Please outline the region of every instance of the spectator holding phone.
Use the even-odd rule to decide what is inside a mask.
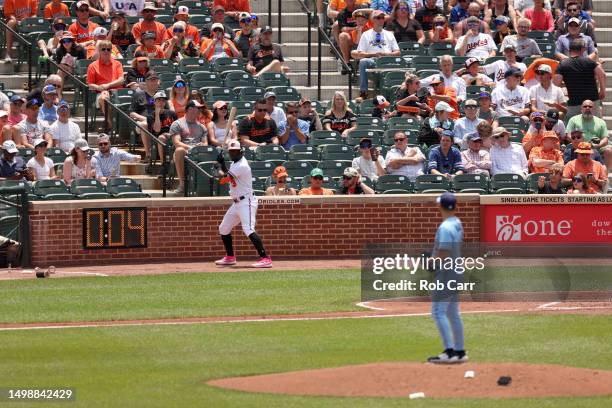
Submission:
[[[377,148],[372,144],[372,140],[368,138],[361,138],[359,145],[359,156],[353,159],[351,167],[357,170],[360,175],[374,181],[386,173],[385,167],[386,167],[385,161]]]

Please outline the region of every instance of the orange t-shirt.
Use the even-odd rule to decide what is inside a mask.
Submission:
[[[195,26],[188,24],[187,27],[185,34],[184,32],[184,37],[189,40],[193,40],[194,44],[199,44],[200,42],[200,34],[199,30]],[[171,25],[166,31],[166,38],[170,40],[173,36],[173,28]]]
[[[70,17],[70,12],[66,4],[62,3],[56,6],[54,3],[49,3],[45,6],[44,15],[44,19],[54,19],[60,17]]]
[[[137,41],[141,41],[141,37],[142,33],[151,31],[156,33],[156,37],[155,42],[156,45],[161,45],[167,38],[166,33],[167,35],[166,27],[158,21],[147,22],[143,20],[133,25],[132,29],[132,33]]]
[[[207,114],[205,115],[201,112],[198,118],[198,121],[204,125],[207,125],[211,120],[213,115],[211,111],[207,111]]]
[[[179,119],[185,116],[185,108],[188,101],[188,99],[187,99],[182,103],[177,100],[179,99],[174,98],[171,100],[174,111]]]
[[[444,90],[444,94],[438,94],[450,97],[450,101],[447,103],[455,110],[449,114],[450,118],[455,120],[459,118],[459,109],[458,105],[456,92],[453,88],[445,87]],[[429,98],[428,103],[431,109],[435,111],[435,105],[440,101],[433,98]]]
[[[159,45],[155,45],[154,48],[145,48],[144,46],[140,45],[135,49],[135,53],[139,51],[142,51],[146,53],[148,58],[153,59],[161,59],[165,58],[165,55],[162,49]]]
[[[213,5],[214,6],[220,5],[224,7],[225,10],[233,12],[238,11],[242,11],[251,12],[250,0],[214,0]]]
[[[121,63],[113,58],[109,64],[104,64],[98,59],[88,66],[87,73],[87,83],[92,84],[101,85],[109,83],[123,77],[123,68]],[[122,88],[119,86],[115,88]]]
[[[584,165],[578,158],[567,163],[564,168],[563,173],[563,177],[571,179],[578,174],[582,174],[586,176],[590,173],[592,173],[595,180],[606,180],[608,176],[605,166],[598,162],[594,160],[590,160],[589,165]],[[601,190],[599,186],[593,182],[594,181],[589,180],[589,187],[592,187],[595,191],[600,192]]]
[[[19,21],[20,21],[28,17],[36,16],[38,5],[38,0],[5,0],[3,8],[4,16],[7,17],[13,16]]]
[[[544,151],[542,146],[537,146],[532,148],[529,156],[529,165],[531,172],[536,173],[548,173],[549,169],[547,168],[534,166],[533,159],[537,159],[552,160],[559,164],[564,165],[563,156],[560,150],[554,148],[548,151]]]
[[[330,8],[338,12],[346,8],[346,4],[345,0],[331,0],[329,4]],[[355,4],[357,5],[355,6],[360,6],[367,3],[371,3],[370,2],[369,0],[356,0]]]
[[[350,32],[350,33],[352,41],[354,44],[358,45],[357,32],[359,30],[355,29]],[[368,20],[364,26],[364,27],[362,30],[362,35],[368,30],[372,28],[372,25],[370,20]]]
[[[300,191],[298,195],[334,195],[334,194],[333,190],[329,189],[323,188],[317,190],[313,190],[312,186],[307,188],[304,188]]]
[[[70,25],[68,29],[74,36],[77,43],[81,43],[95,39],[93,38],[93,32],[99,25],[95,23],[90,21],[87,26],[88,27],[84,28],[76,21]]]
[[[200,46],[200,52],[204,52],[209,45],[213,40],[210,38],[204,38]],[[215,46],[213,45],[205,56],[210,63],[215,51]],[[223,46],[225,52],[229,57],[233,56],[232,52],[229,46],[228,46],[224,41]]]
[[[522,139],[522,144],[524,148],[528,143],[535,142],[535,145],[532,147],[541,146],[542,146],[542,139],[545,134],[551,133],[555,135],[556,137],[556,133],[553,131],[545,131],[547,130],[543,131],[544,132],[534,134],[530,133],[529,132],[525,134],[523,140]],[[558,140],[555,145],[555,149],[560,149],[560,144]],[[529,156],[529,152],[525,152],[528,154]]]

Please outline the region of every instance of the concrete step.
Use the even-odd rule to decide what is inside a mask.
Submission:
[[[593,18],[596,22],[598,28],[596,28],[596,32],[598,32],[600,26],[601,27],[611,27],[612,25],[612,12],[602,12],[598,10],[593,12]]]
[[[597,12],[612,12],[612,2],[605,0],[594,0],[593,3],[593,10],[597,10]]]
[[[283,29],[286,27],[306,27],[308,22],[306,13],[302,11],[300,12],[286,12],[283,8],[281,21]],[[264,13],[259,15],[260,22],[259,24],[260,26],[269,25],[275,29],[278,29],[278,13],[272,13],[271,25],[268,21],[268,16],[267,12]]]
[[[141,186],[142,190],[160,190],[161,193],[162,186],[162,182],[161,184],[162,179],[156,176],[144,175],[133,175],[128,177],[130,177]]]
[[[295,57],[287,60],[286,59],[286,63],[292,71],[305,72],[307,69],[307,57]],[[333,71],[337,71],[337,63],[336,59],[330,56],[322,56],[322,65],[321,63],[322,70],[328,72]],[[312,69],[316,70],[318,66],[318,61],[314,56],[311,62]]]
[[[297,1],[293,0],[272,0],[271,8],[273,16],[279,9],[279,3],[282,1],[281,10],[282,13],[293,13],[302,12],[302,9],[300,5]],[[268,12],[268,0],[251,0],[251,10],[255,13],[260,17]],[[316,9],[311,5],[309,0],[305,0],[304,3],[312,10]]]
[[[147,165],[140,163],[121,163],[121,174],[126,177],[139,176],[143,176],[147,175],[145,171]],[[91,140],[90,143],[91,145]]]
[[[604,27],[600,25],[598,25],[595,32],[596,38],[599,46],[599,43],[612,42],[612,27],[611,29],[609,25]]]
[[[282,45],[282,53],[285,58],[304,57],[308,57],[308,46],[306,42],[301,43],[296,43],[284,42]],[[313,61],[317,58],[318,48],[318,43],[313,41],[311,44],[311,57]],[[323,43],[321,44],[322,48],[322,56],[331,56],[330,52],[330,48],[329,44]]]
[[[282,43],[306,43],[307,39],[308,27],[300,25],[296,27],[283,27],[282,32]],[[313,28],[311,31],[311,37],[313,42],[317,43],[317,31]],[[275,31],[273,35],[273,41],[278,43],[277,31]],[[273,26],[274,30],[276,30],[274,24]]]
[[[307,71],[301,72],[289,72],[287,75],[291,82],[292,86],[307,86]],[[322,84],[333,84],[342,81],[337,71],[336,70],[332,71],[321,72]],[[312,77],[312,85],[316,87],[317,81],[317,71],[313,69],[311,73]]]

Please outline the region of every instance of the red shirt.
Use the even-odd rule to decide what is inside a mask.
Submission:
[[[224,7],[225,10],[229,12],[242,11],[251,12],[250,4],[250,0],[214,0],[213,5],[214,6],[220,5]]]
[[[112,58],[109,64],[103,64],[99,59],[88,66],[87,75],[87,82],[90,84],[102,85],[110,83],[118,79],[123,77],[123,68],[121,62],[120,62]],[[118,86],[114,88],[119,88],[122,86]]]
[[[554,30],[554,23],[552,15],[550,11],[545,9],[541,11],[536,11],[532,8],[525,10],[524,14],[525,18],[529,19],[532,23],[531,30],[553,32]]]

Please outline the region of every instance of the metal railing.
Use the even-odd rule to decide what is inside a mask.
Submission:
[[[321,87],[322,55],[322,39],[329,44],[331,50],[341,63],[343,68],[348,74],[348,99],[352,101],[352,93],[353,71],[352,66],[344,60],[340,52],[333,44],[331,40],[327,34],[324,29],[319,26],[318,29],[318,54],[317,58],[318,62],[317,73],[317,99],[321,101]]]
[[[28,91],[32,91],[32,78],[33,60],[32,62],[33,43],[31,42],[22,35],[8,26],[4,20],[0,20],[0,29],[7,31],[9,31],[13,34],[14,40],[16,39],[20,43],[24,45],[27,56],[28,74]],[[7,44],[5,43],[7,53],[9,52]],[[4,40],[6,41],[6,37],[4,36]]]
[[[21,266],[31,266],[31,245],[30,232],[29,205],[28,194],[26,188],[22,186],[14,186],[10,187],[4,187],[0,188],[0,204],[16,209],[18,218],[17,236],[15,241],[19,242],[21,247],[21,258],[20,260]],[[17,198],[14,200],[6,199],[5,196],[13,196]]]
[[[297,1],[302,9],[306,14],[307,20],[307,56],[307,86],[310,87],[312,86],[311,78],[312,64],[312,30],[313,14],[307,6],[302,0],[297,0]],[[279,8],[279,21],[281,14]]]

